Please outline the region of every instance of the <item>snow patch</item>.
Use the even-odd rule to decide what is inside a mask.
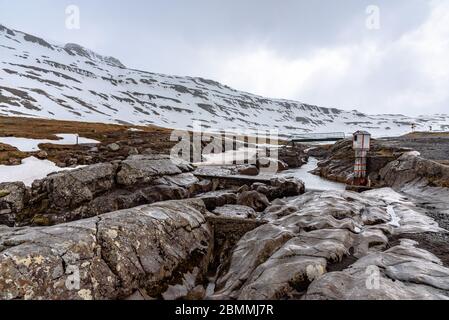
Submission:
[[[56,136],[61,139],[58,140],[40,139],[20,138],[14,137],[0,137],[0,143],[1,143],[15,147],[20,151],[25,152],[32,152],[41,150],[37,147],[41,144],[69,145],[76,145],[77,141],[77,134],[57,134]],[[99,142],[95,140],[81,137],[78,137],[78,144],[98,144]]]
[[[393,206],[389,205],[387,208],[387,212],[390,216],[391,217],[391,221],[387,224],[397,228],[401,227],[400,226],[400,223],[399,223],[401,219],[397,216]]]
[[[412,151],[404,153],[406,155],[417,157],[421,156],[421,153],[417,151]]]
[[[61,168],[57,166],[52,162],[48,160],[40,160],[34,157],[30,157],[22,160],[22,165],[10,166],[0,165],[0,183],[7,182],[23,182],[27,186],[31,186],[35,180],[39,180],[45,178],[48,174],[62,171],[78,169],[84,166],[79,166],[75,168]]]

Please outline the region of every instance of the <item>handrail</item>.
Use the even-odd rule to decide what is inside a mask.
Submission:
[[[291,135],[289,139],[290,141],[295,142],[303,142],[324,141],[337,141],[342,140],[346,138],[346,136],[344,132],[334,132],[330,133],[311,133],[303,134]]]

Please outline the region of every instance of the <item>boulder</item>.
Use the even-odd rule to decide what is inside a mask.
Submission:
[[[213,184],[211,180],[207,179],[201,179],[201,180],[194,184],[192,189],[191,190],[192,194],[199,194],[204,193],[211,192],[213,188]]]
[[[188,189],[195,189],[194,186],[199,184],[199,179],[191,173],[181,173],[181,174],[170,176],[166,176],[162,178],[169,185],[177,186],[182,187]],[[206,183],[201,186],[205,187],[207,183]]]
[[[107,145],[108,150],[112,152],[116,152],[120,150],[121,148],[119,144],[115,143],[110,143],[112,144]]]
[[[252,219],[256,218],[256,213],[254,209],[250,207],[238,205],[224,205],[226,206],[219,207],[214,210],[213,209],[213,213],[219,216],[230,217],[243,218],[247,218]]]
[[[241,193],[246,192],[251,190],[251,188],[246,184],[242,185],[237,191],[237,193]]]
[[[352,244],[352,238],[350,232],[345,230],[320,230],[307,233],[305,233],[291,239],[284,244],[266,261],[256,268],[247,282],[242,288],[238,299],[245,300],[267,300],[292,298],[291,294],[296,291],[299,292],[306,289],[309,284],[324,274],[328,263],[333,263],[341,261],[348,252]]]
[[[40,150],[42,151],[39,151],[36,155],[37,158],[43,160],[43,159],[47,159],[48,157],[48,153],[46,151]]]
[[[9,158],[8,160],[8,164],[12,166],[20,165],[22,163],[21,159],[15,158]]]
[[[288,197],[302,195],[305,191],[305,187],[304,183],[300,180],[293,178],[285,177],[287,178],[281,177],[283,178],[274,178],[270,180],[270,185],[258,182],[251,185],[251,190],[253,190],[263,194],[270,200]]]
[[[244,166],[239,166],[237,169],[239,174],[244,175],[253,176],[257,176],[259,173],[259,169],[254,165],[242,165]]]
[[[75,208],[81,204],[92,200],[98,195],[112,189],[115,184],[115,178],[117,166],[110,163],[98,164],[71,171],[66,171],[51,175],[44,179],[35,181],[32,186],[32,194],[34,202],[43,197],[49,199],[49,208],[70,209]]]
[[[300,168],[303,164],[307,163],[308,156],[305,152],[307,146],[299,144],[292,145],[286,146],[281,147],[278,151],[278,157],[281,162],[285,164],[290,168]]]
[[[275,178],[270,180],[271,186],[268,191],[267,195],[269,199],[274,199],[288,197],[302,195],[305,191],[305,187],[304,183],[300,180],[295,178]]]
[[[169,157],[159,157],[140,155],[138,156],[133,156],[124,161],[121,162],[121,166],[117,175],[117,182],[122,185],[129,186],[140,184],[150,183],[155,177],[165,175],[174,175],[183,173],[183,169],[185,172],[189,168],[179,168],[176,164],[171,161]]]
[[[213,191],[198,195],[197,197],[202,200],[205,204],[207,209],[211,211],[213,211],[215,208],[220,207],[227,205],[235,205],[237,202],[237,196],[234,192],[233,190],[220,190],[218,191]]]
[[[283,161],[278,159],[266,157],[259,157],[257,160],[257,168],[258,166],[260,172],[265,172],[269,169],[267,168],[274,169],[272,173],[274,173],[282,171],[289,169],[289,165]],[[297,167],[293,167],[291,168],[295,168]]]
[[[132,156],[133,155],[139,155],[139,150],[136,148],[130,148],[128,151],[128,155]]]
[[[449,166],[430,160],[425,159],[409,153],[406,153],[380,170],[380,176],[386,185],[398,189],[400,189],[411,183],[418,183],[423,186],[436,187],[449,187]]]
[[[134,295],[137,291],[148,297],[172,296],[167,293],[170,287],[183,282],[189,273],[195,275],[194,283],[203,283],[210,255],[212,235],[204,215],[206,210],[201,200],[187,200],[185,201],[172,201],[110,213],[80,221],[45,228],[0,228],[0,299],[56,299],[60,300],[123,299]]]
[[[8,225],[12,226],[15,222],[15,216],[21,213],[23,209],[27,206],[30,196],[30,192],[28,188],[21,182],[15,182],[11,183],[0,183],[0,224]]]
[[[171,161],[169,157],[161,155],[145,156],[131,156],[125,161],[116,160],[110,163],[105,163],[87,166],[79,169],[52,174],[43,179],[34,182],[31,189],[31,198],[23,212],[15,212],[7,219],[12,219],[19,225],[49,225],[82,219],[121,209],[130,208],[159,201],[185,199],[196,193],[213,187],[209,184],[200,184],[200,180],[190,172],[194,169],[190,164],[179,161]]]
[[[241,193],[240,193],[237,198],[237,204],[240,205],[252,208],[258,212],[264,211],[266,207],[270,204],[269,201],[265,195],[260,193],[256,191],[249,191]]]

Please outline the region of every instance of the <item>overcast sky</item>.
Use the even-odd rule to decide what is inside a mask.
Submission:
[[[370,113],[401,113],[412,115],[435,113],[449,113],[449,1],[444,0],[262,0],[63,0],[0,0],[0,24],[62,43],[75,42],[101,53],[119,58],[128,67],[168,74],[199,76],[216,80],[238,89],[270,97],[291,99],[322,106],[355,109]],[[68,30],[65,26],[67,5],[76,4],[80,10],[80,29]],[[379,8],[379,29],[368,28],[366,24],[376,27],[376,16],[366,11],[371,4]]]

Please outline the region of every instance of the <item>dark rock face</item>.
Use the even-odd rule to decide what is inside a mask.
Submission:
[[[156,298],[162,296],[169,286],[182,283],[185,275],[190,272],[198,275],[196,281],[201,282],[207,268],[209,258],[212,235],[204,217],[205,207],[200,200],[188,200],[184,201],[172,201],[110,213],[97,217],[52,227],[15,229],[2,227],[0,235],[0,299],[120,299],[133,295],[136,291],[143,292],[146,296]]]
[[[235,205],[237,202],[237,197],[236,193],[232,190],[221,190],[217,191],[214,191],[208,192],[197,196],[205,203],[207,209],[211,211],[215,210],[215,208],[220,207],[227,205]]]
[[[207,208],[212,211],[217,207],[221,207],[227,205],[233,205],[237,204],[252,208],[257,211],[263,211],[269,203],[269,201],[274,199],[300,195],[305,192],[305,187],[303,182],[294,178],[277,178],[269,180],[259,180],[264,182],[251,182],[258,180],[242,179],[238,176],[234,178],[230,176],[223,178],[213,178],[212,187],[213,191],[198,195],[205,203]]]
[[[246,191],[240,194],[239,193],[237,200],[237,204],[240,205],[246,206],[254,209],[255,211],[260,212],[264,210],[270,203],[268,199],[265,195],[260,193],[256,191]]]
[[[328,157],[330,149],[331,149],[332,145],[325,145],[317,147],[316,147],[309,149],[306,151],[307,155],[320,159]]]
[[[269,184],[260,183],[256,183],[252,184],[251,189],[267,196],[268,200],[272,200],[286,197],[297,196],[305,193],[305,186],[303,182],[295,178],[272,178]]]
[[[23,183],[19,182],[13,183],[0,183],[0,225],[3,224],[7,225],[14,223],[15,215],[19,213],[24,209],[28,202],[30,197],[29,191]]]
[[[265,224],[266,221],[258,219],[250,219],[239,217],[234,217],[208,214],[206,218],[214,233],[214,253],[211,258],[209,266],[209,273],[218,273],[223,269],[227,268],[227,264],[233,249],[239,240],[247,233]],[[239,206],[242,208],[252,209],[250,208]]]
[[[259,170],[257,166],[251,165],[243,165],[245,166],[240,166],[238,169],[238,173],[242,175],[256,176],[259,174]]]
[[[273,168],[278,172],[284,171],[288,169],[289,169],[289,165],[285,162],[279,159],[270,158],[266,157],[260,157],[257,162],[257,166],[259,169],[259,171],[269,168],[269,170],[273,170]],[[298,167],[302,166],[302,164],[298,165]]]
[[[293,146],[285,146],[279,149],[279,160],[280,160],[288,165],[288,168],[298,168],[300,167],[308,161],[308,155],[304,152],[307,148],[307,146],[298,144],[294,144]]]
[[[305,186],[302,181],[295,178],[275,178],[270,181],[271,185],[268,189],[267,197],[271,200],[287,197],[297,196],[305,193]]]

